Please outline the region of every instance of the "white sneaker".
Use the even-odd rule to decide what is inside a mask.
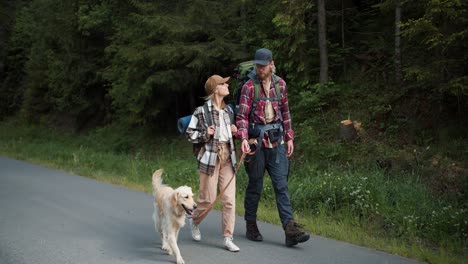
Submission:
[[[192,218],[189,218],[189,222],[191,229],[191,231],[192,239],[196,241],[200,241],[201,239],[201,233],[199,227],[199,226],[194,224]]]
[[[233,238],[231,237],[224,237],[224,242],[223,244],[226,250],[233,252],[237,252],[240,251],[240,248],[233,243]]]

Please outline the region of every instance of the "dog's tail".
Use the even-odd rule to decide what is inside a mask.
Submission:
[[[159,169],[154,172],[152,176],[153,196],[156,197],[157,192],[162,185],[162,177],[163,169]]]

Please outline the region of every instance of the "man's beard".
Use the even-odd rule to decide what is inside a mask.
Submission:
[[[257,76],[259,80],[264,80],[269,78],[270,76],[271,78],[271,72],[266,73],[262,73],[257,71]]]

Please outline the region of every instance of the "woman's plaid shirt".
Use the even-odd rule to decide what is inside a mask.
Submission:
[[[198,168],[200,172],[210,175],[213,175],[216,164],[218,160],[218,148],[220,144],[219,139],[212,137],[208,138],[207,131],[208,125],[205,119],[204,106],[200,106],[194,111],[189,125],[186,131],[186,138],[192,143],[205,143],[198,154],[197,158],[198,162]],[[231,152],[230,159],[234,169],[236,162],[235,148],[231,130],[231,123],[228,112],[234,116],[233,110],[229,107],[225,105],[223,117],[229,137],[230,154]],[[212,100],[207,101],[209,111],[213,121],[214,126],[219,128],[220,124],[219,119],[219,112],[214,107]]]

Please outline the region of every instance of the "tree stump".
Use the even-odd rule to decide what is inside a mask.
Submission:
[[[345,140],[348,141],[353,141],[358,137],[356,129],[354,126],[352,121],[348,119],[340,122],[340,138]]]

